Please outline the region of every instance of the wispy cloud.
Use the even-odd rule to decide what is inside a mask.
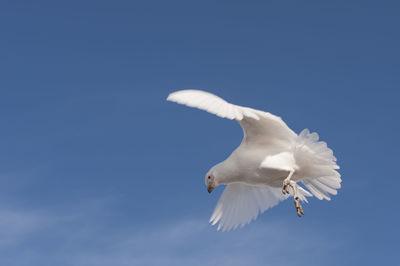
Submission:
[[[177,218],[173,221],[161,221],[157,225],[152,225],[112,227],[108,228],[105,221],[98,218],[104,213],[108,213],[107,204],[99,204],[98,199],[84,203],[77,209],[70,212],[45,212],[0,210],[2,221],[0,225],[0,233],[1,239],[0,250],[4,252],[11,251],[8,257],[2,257],[0,261],[9,265],[71,265],[78,266],[95,265],[99,266],[106,265],[144,265],[269,265],[297,265],[302,262],[308,262],[308,265],[317,265],[327,253],[332,252],[336,245],[335,241],[324,241],[323,236],[310,229],[300,231],[288,223],[276,222],[258,222],[242,229],[227,233],[217,232],[215,228],[208,225],[204,219],[190,218]],[[312,254],[313,261],[309,261],[303,254]]]
[[[38,230],[49,223],[49,219],[44,214],[31,211],[16,210],[4,209],[0,209],[0,249],[12,246],[21,244],[25,239]]]

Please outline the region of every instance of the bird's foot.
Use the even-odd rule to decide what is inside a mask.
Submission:
[[[282,189],[282,193],[285,195],[290,193],[289,191],[289,187],[291,187],[294,191],[293,184],[295,185],[295,182],[291,181],[291,178],[294,173],[294,170],[292,170],[288,173],[290,174],[284,179]]]
[[[292,187],[290,180],[286,179],[283,181],[282,192],[284,195],[289,194],[289,188]]]
[[[299,197],[295,196],[294,199],[294,204],[296,208],[297,214],[300,218],[303,214],[304,215],[303,209],[299,199]]]
[[[292,174],[293,176],[294,171],[292,169],[289,174],[287,178],[283,180],[282,192],[284,195],[289,194],[290,194],[290,188],[292,189],[294,197],[294,203],[297,213],[297,214],[300,218],[304,214],[302,206],[300,202],[300,200],[298,192],[298,187],[296,182],[291,180]]]

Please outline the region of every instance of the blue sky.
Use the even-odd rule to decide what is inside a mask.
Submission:
[[[398,169],[400,58],[400,5],[394,1],[87,1],[3,1],[0,5],[0,255],[0,264],[12,266],[156,265],[360,265],[395,264],[397,260],[399,227],[398,189],[400,185]],[[318,132],[334,151],[342,170],[343,187],[330,202],[313,199],[305,207],[305,217],[297,218],[292,201],[286,201],[263,214],[254,222],[240,230],[223,233],[208,225],[208,219],[223,189],[219,187],[210,195],[205,191],[204,176],[209,168],[226,157],[241,142],[242,132],[237,123],[164,101],[171,91],[190,88],[209,90],[234,103],[254,107],[280,115],[296,133],[307,127]]]

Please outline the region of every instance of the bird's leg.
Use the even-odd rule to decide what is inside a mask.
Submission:
[[[294,203],[297,213],[297,214],[300,218],[304,214],[302,206],[300,203],[299,197],[298,194],[298,190],[296,182],[292,181],[290,181],[292,187],[294,191]]]
[[[289,194],[289,187],[292,187],[291,182],[291,178],[294,172],[294,170],[291,170],[289,173],[288,177],[283,181],[282,193],[285,194]]]
[[[299,199],[297,183],[296,182],[291,180],[292,177],[294,173],[294,170],[291,170],[289,173],[288,177],[283,181],[282,193],[284,194],[288,194],[290,193],[289,188],[291,188],[293,189],[294,199],[294,204],[296,208],[297,214],[300,218],[304,214],[302,206],[300,203],[300,199]]]

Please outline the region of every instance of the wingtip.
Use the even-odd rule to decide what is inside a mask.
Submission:
[[[177,91],[171,93],[167,96],[166,100],[169,101],[173,101],[173,98],[172,100],[174,93]]]
[[[189,90],[185,89],[183,90],[179,90],[171,92],[166,99],[168,101],[175,102],[179,103],[179,98],[181,95],[191,91],[199,91],[197,90]]]

